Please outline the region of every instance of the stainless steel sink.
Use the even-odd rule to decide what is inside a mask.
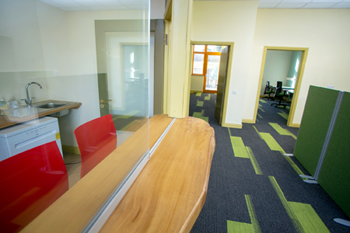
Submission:
[[[41,109],[45,109],[50,110],[64,106],[69,105],[68,103],[57,102],[53,102],[49,101],[51,102],[46,102],[35,104],[34,105],[35,108]],[[66,115],[69,113],[69,109],[66,109],[59,112],[56,112],[52,114],[51,114],[47,116],[60,117]]]
[[[45,108],[52,109],[64,106],[67,104],[62,104],[56,103],[50,102],[52,103],[48,103],[41,105],[37,105],[34,107],[39,108]]]

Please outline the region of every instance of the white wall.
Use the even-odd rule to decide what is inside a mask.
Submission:
[[[286,77],[287,77],[291,61],[292,51],[280,51],[268,50],[266,54],[266,58],[264,71],[262,84],[261,86],[260,95],[264,95],[265,85],[266,87],[266,82],[269,81],[271,86],[272,85],[276,85],[278,81],[282,81],[284,86],[286,85]]]
[[[73,130],[80,125],[95,118],[100,116],[97,77],[97,66],[95,32],[94,20],[113,19],[139,19],[144,17],[145,12],[141,10],[121,10],[117,11],[102,11],[80,12],[68,12],[68,21],[69,31],[68,35],[69,41],[69,55],[65,58],[70,62],[66,70],[62,70],[63,77],[57,77],[54,79],[50,79],[53,92],[50,97],[53,99],[61,99],[66,100],[67,98],[80,100],[77,102],[82,102],[82,106],[77,110],[72,110],[72,114],[66,117],[60,118],[60,129],[62,132],[62,144],[70,146],[77,146],[74,136]],[[57,85],[58,80],[61,85]]]
[[[247,90],[252,90],[245,100],[244,114],[243,118],[249,119],[253,119],[255,112],[255,104],[261,65],[264,46],[303,47],[309,48],[309,52],[304,73],[294,118],[292,122],[296,124],[301,122],[308,91],[310,85],[315,85],[325,87],[332,85],[337,89],[350,91],[350,42],[350,32],[349,28],[350,16],[350,9],[259,9],[257,14],[256,21],[252,58],[250,65]]]
[[[73,132],[76,127],[100,115],[98,97],[96,51],[94,19],[141,19],[147,17],[147,11],[139,10],[100,11],[84,12],[66,12],[35,0],[13,0],[9,1],[0,1],[0,13],[1,17],[0,32],[0,93],[7,101],[12,95],[18,100],[25,97],[25,84],[31,81],[38,81],[44,88],[39,90],[36,86],[30,87],[30,95],[36,97],[35,101],[51,99],[82,102],[82,106],[76,110],[71,110],[70,114],[59,119],[62,141],[63,145],[77,146]]]
[[[79,109],[70,110],[69,115],[58,118],[59,122],[61,136],[61,140],[63,145],[73,146],[77,146],[74,134],[74,129],[75,129],[82,124],[95,118],[100,116],[99,109],[99,98],[97,88],[97,79],[96,74],[87,74],[83,75],[77,75],[57,76],[48,78],[48,88],[50,91],[50,99],[68,101],[79,102],[83,103]]]
[[[231,73],[227,107],[226,123],[231,124],[241,124],[242,120],[247,87],[249,67],[250,63],[255,24],[258,1],[193,1],[193,7],[192,30],[191,39],[194,41],[217,41],[234,42],[233,55],[233,63],[231,67]],[[237,94],[232,94],[233,90],[237,90]],[[252,93],[249,90],[249,95]]]
[[[36,0],[38,22],[40,30],[40,39],[41,45],[43,52],[42,51],[45,67],[44,65],[45,70],[52,71],[52,74],[57,76],[69,74],[71,63],[70,57],[69,32],[69,27],[68,12],[59,9],[43,3]]]
[[[1,18],[0,29],[0,71],[38,71],[44,69],[44,63],[42,47],[41,45],[40,30],[38,22],[36,4],[34,0],[12,0],[10,1],[0,1],[0,14]],[[20,3],[21,7],[17,7]]]
[[[145,15],[147,13],[142,10],[119,10],[117,11],[95,11],[73,12],[68,13],[69,21],[69,30],[70,46],[71,62],[72,62],[70,74],[78,74],[97,73],[96,56],[95,28],[94,20],[113,19],[142,19]]]

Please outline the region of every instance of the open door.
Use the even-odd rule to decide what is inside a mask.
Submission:
[[[228,60],[229,52],[229,46],[225,46],[221,51],[220,65],[219,74],[218,84],[217,91],[217,95],[215,107],[215,117],[220,125],[222,125],[222,119],[224,102],[225,90],[226,81],[227,77]]]
[[[99,98],[100,110],[100,114],[101,116],[108,115],[109,113],[109,104],[108,87],[107,74],[105,73],[99,73],[98,76],[98,82]]]

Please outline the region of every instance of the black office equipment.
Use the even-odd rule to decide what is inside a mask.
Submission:
[[[270,95],[275,93],[275,92],[271,86],[270,87],[270,83],[268,80],[266,83],[265,91],[264,89],[264,94],[268,94],[268,97],[261,97],[263,98],[267,98],[269,101],[270,99],[273,100],[272,96],[271,98]]]
[[[277,100],[280,102],[276,103],[272,103],[271,106],[274,106],[275,104],[275,107],[280,106],[284,106],[284,109],[287,105],[286,104],[282,104],[283,97],[287,97],[288,96],[285,92],[285,91],[282,90],[282,82],[280,81],[278,81],[277,84],[274,96],[275,100]]]

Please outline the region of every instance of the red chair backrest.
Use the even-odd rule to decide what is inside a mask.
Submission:
[[[111,114],[94,119],[76,128],[74,132],[78,145],[81,155],[81,178],[84,176],[99,163],[114,150],[116,149],[117,145],[117,139],[115,127],[113,121]]]
[[[36,147],[6,159],[0,162],[0,185],[1,189],[0,196],[0,232],[17,232],[21,230],[42,212],[54,202],[64,193],[68,190],[68,178],[67,171],[58,147],[55,140],[46,144]]]

